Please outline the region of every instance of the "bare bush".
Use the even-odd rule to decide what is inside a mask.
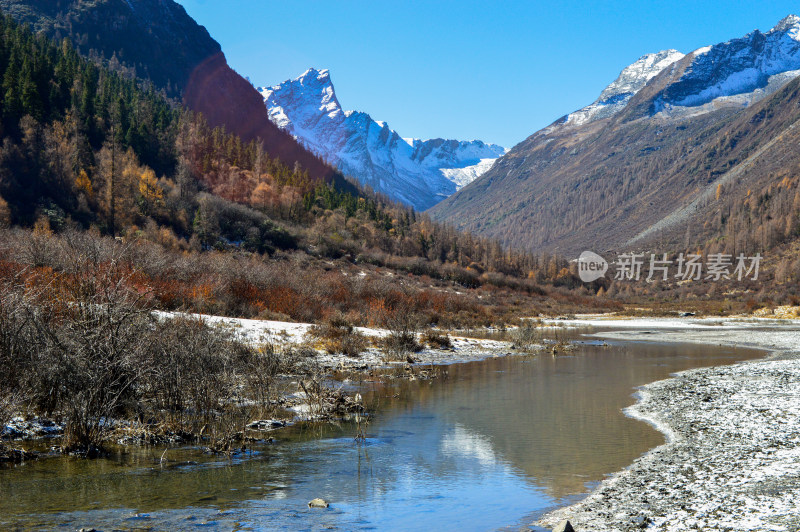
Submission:
[[[417,331],[420,329],[422,322],[421,316],[415,311],[412,305],[407,299],[403,299],[396,304],[394,309],[386,313],[384,320],[385,327],[388,329],[389,333],[382,341],[382,345],[389,355],[396,357],[401,357],[411,352],[418,352],[423,349],[417,340]]]
[[[70,246],[71,263],[59,272],[41,265],[32,256],[33,266],[3,276],[0,309],[0,359],[8,371],[4,373],[2,385],[12,393],[23,394],[37,412],[63,416],[67,423],[64,445],[67,450],[86,449],[100,444],[107,429],[110,416],[124,407],[134,392],[133,385],[142,369],[136,361],[148,338],[149,310],[147,293],[133,288],[130,282],[133,273],[118,262],[114,256],[98,253],[85,244],[95,241],[84,239],[80,242],[63,241]],[[32,245],[57,251],[46,235],[36,234]]]
[[[135,385],[147,369],[139,363],[152,340],[153,321],[148,296],[132,287],[131,272],[113,259],[109,262],[77,263],[69,278],[59,282],[55,289],[32,294],[27,307],[36,341],[37,364],[33,367],[27,387],[35,404],[48,414],[60,409],[66,420],[64,447],[68,450],[86,450],[100,446],[108,430],[110,418],[135,400]]]
[[[243,367],[246,390],[247,395],[256,401],[259,408],[258,417],[264,417],[272,413],[272,406],[281,394],[281,390],[277,389],[277,381],[280,374],[286,368],[286,363],[276,345],[271,343],[266,343],[256,350],[250,350]]]
[[[409,353],[421,351],[423,347],[417,340],[415,333],[392,333],[382,339],[382,346],[389,355],[394,358],[401,358]]]
[[[453,347],[451,339],[446,333],[443,334],[431,329],[424,332],[421,337],[421,341],[425,344],[434,349],[450,349]]]
[[[535,326],[530,320],[526,320],[518,327],[512,330],[510,334],[512,340],[512,344],[515,348],[528,351],[536,349],[541,345],[542,339],[542,334],[540,329]]]
[[[201,321],[188,319],[157,319],[153,312],[152,288],[144,281],[140,271],[130,266],[128,246],[86,233],[67,234],[59,239],[60,258],[50,257],[60,268],[45,266],[0,270],[0,363],[9,370],[0,372],[0,389],[8,394],[23,395],[34,412],[63,419],[66,423],[63,450],[96,454],[118,418],[169,422],[196,432],[204,424],[216,431],[228,432],[219,419],[231,417],[225,410],[242,402],[243,395],[253,396],[262,406],[269,404],[274,381],[281,368],[277,352],[257,350],[236,340],[229,331],[213,330]]]
[[[312,327],[309,332],[311,336],[319,340],[327,353],[334,354],[340,353],[352,357],[356,357],[367,348],[367,340],[365,336],[354,329],[353,325],[340,313],[335,313],[334,315],[325,320],[322,324]]]
[[[23,291],[17,282],[0,281],[0,365],[3,369],[0,373],[0,390],[4,391],[4,395],[9,395],[13,392],[19,390],[19,380],[25,368],[19,364],[28,352],[30,347],[26,338],[26,331],[28,324],[27,313],[24,312],[23,301]]]
[[[151,347],[146,365],[152,369],[145,383],[146,387],[145,393],[155,400],[156,410],[163,412],[182,429],[191,428],[213,422],[215,409],[219,407],[221,400],[228,395],[233,384],[231,350],[235,349],[235,343],[226,330],[212,330],[200,319],[179,318],[165,320],[159,324],[157,339]]]
[[[312,418],[323,415],[326,410],[326,400],[329,390],[324,384],[325,371],[317,362],[313,360],[307,360],[295,367],[302,376],[298,383],[299,390],[303,393],[308,409],[308,417]]]
[[[6,392],[0,392],[0,434],[1,436],[5,428],[17,412],[19,401],[16,397]]]

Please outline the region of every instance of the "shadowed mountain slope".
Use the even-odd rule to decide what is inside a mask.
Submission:
[[[219,44],[187,14],[184,8],[172,0],[0,0],[0,10],[22,22],[29,23],[34,30],[55,39],[69,38],[83,55],[94,58],[113,69],[148,80],[171,97],[182,97],[188,108],[204,114],[211,127],[223,126],[246,142],[260,138],[269,153],[291,166],[298,162],[315,178],[344,182],[333,169],[306,150],[270,121],[260,95],[245,79],[229,67]]]

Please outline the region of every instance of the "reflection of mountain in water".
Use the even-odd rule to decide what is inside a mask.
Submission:
[[[620,411],[634,402],[632,395],[636,386],[662,379],[677,371],[728,362],[746,357],[746,352],[730,348],[636,344],[610,348],[584,347],[568,356],[539,355],[533,358],[506,358],[450,367],[450,380],[443,386],[419,385],[420,403],[412,409],[433,413],[449,427],[439,443],[440,452],[445,456],[467,458],[479,464],[499,463],[522,472],[533,484],[545,488],[548,494],[557,499],[585,491],[586,484],[602,480],[607,475],[625,467],[647,450],[664,442],[662,435],[644,423],[627,417]]]

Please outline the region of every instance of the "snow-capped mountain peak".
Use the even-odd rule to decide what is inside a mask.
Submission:
[[[798,38],[798,30],[800,30],[800,17],[791,13],[776,24],[768,33],[789,33],[796,41]]]
[[[623,69],[617,79],[604,89],[597,101],[602,102],[624,95],[636,93],[651,79],[672,63],[684,57],[684,53],[671,49],[644,55],[635,62]]]
[[[332,110],[335,108],[340,108],[330,77],[329,69],[318,70],[310,67],[307,71],[293,81],[294,85],[299,88],[305,93],[316,93],[320,95],[322,104]]]
[[[317,69],[313,67],[310,67],[300,76],[296,79],[304,83],[309,83],[310,79],[312,84],[314,80],[323,84],[330,83],[330,74],[328,69]]]
[[[670,65],[684,57],[680,51],[670,49],[642,56],[635,62],[623,69],[615,81],[606,87],[595,102],[567,116],[565,123],[571,125],[578,125],[612,116],[621,110],[634,95],[650,80]]]
[[[280,105],[267,106],[270,112],[270,119],[281,128],[287,129],[291,121],[303,129],[313,128],[323,115],[334,118],[343,112],[335,94],[328,69],[318,70],[311,67],[301,75],[280,85],[272,87],[263,87],[258,89],[266,101],[274,100],[273,95],[275,91],[281,90],[284,100],[303,102],[314,102],[316,105],[306,105],[295,109],[295,113],[291,120]]]
[[[680,78],[666,87],[654,102],[654,111],[670,114],[694,114],[711,111],[722,106],[747,106],[769,94],[800,74],[800,16],[790,15],[781,20],[775,27],[765,33],[756,30],[742,37],[699,49],[692,54],[691,60]]]
[[[315,153],[372,188],[419,210],[425,210],[458,190],[489,169],[497,158],[507,152],[504,147],[479,141],[464,141],[437,139],[424,141],[413,138],[404,138],[390,128],[386,122],[373,120],[367,113],[342,110],[336,95],[329,71],[311,68],[298,77],[275,86],[259,88],[272,121]]]
[[[690,54],[679,78],[668,83],[653,100],[652,112],[676,116],[684,116],[713,111],[721,106],[747,106],[773,92],[795,77],[800,76],[800,17],[790,14],[765,33],[756,30],[740,38],[697,49]],[[686,56],[677,50],[665,50],[657,53],[645,55],[624,69],[616,80],[606,87],[595,102],[568,115],[544,130],[544,135],[564,127],[577,126],[615,115],[625,107],[630,99],[651,80],[667,68]]]

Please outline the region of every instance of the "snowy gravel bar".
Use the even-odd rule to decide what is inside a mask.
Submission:
[[[639,458],[632,465],[602,482],[589,496],[577,504],[548,513],[535,525],[552,527],[567,518],[577,531],[619,531],[638,530],[800,531],[800,323],[796,320],[679,319],[647,320],[563,320],[560,325],[611,327],[619,330],[599,333],[603,338],[634,340],[705,343],[764,348],[772,353],[765,359],[719,367],[690,370],[640,388],[638,402],[625,413],[650,423],[664,433],[668,442]]]
[[[232,333],[237,340],[256,346],[266,343],[273,343],[285,346],[302,346],[309,338],[309,333],[313,326],[309,323],[301,323],[234,318],[202,314],[188,314],[160,311],[155,314],[164,320],[181,316],[201,320],[210,326],[220,328]],[[451,349],[436,349],[426,348],[412,355],[418,365],[445,365],[513,355],[523,355],[527,352],[514,350],[510,342],[449,335],[452,345]],[[394,364],[406,364],[405,360],[393,362],[387,359],[385,353],[380,349],[373,347],[367,349],[357,357],[349,357],[341,353],[333,354],[318,351],[315,359],[322,367],[331,369],[346,367],[383,366]],[[388,335],[389,331],[378,328],[354,327],[356,331],[369,338],[380,338]]]

